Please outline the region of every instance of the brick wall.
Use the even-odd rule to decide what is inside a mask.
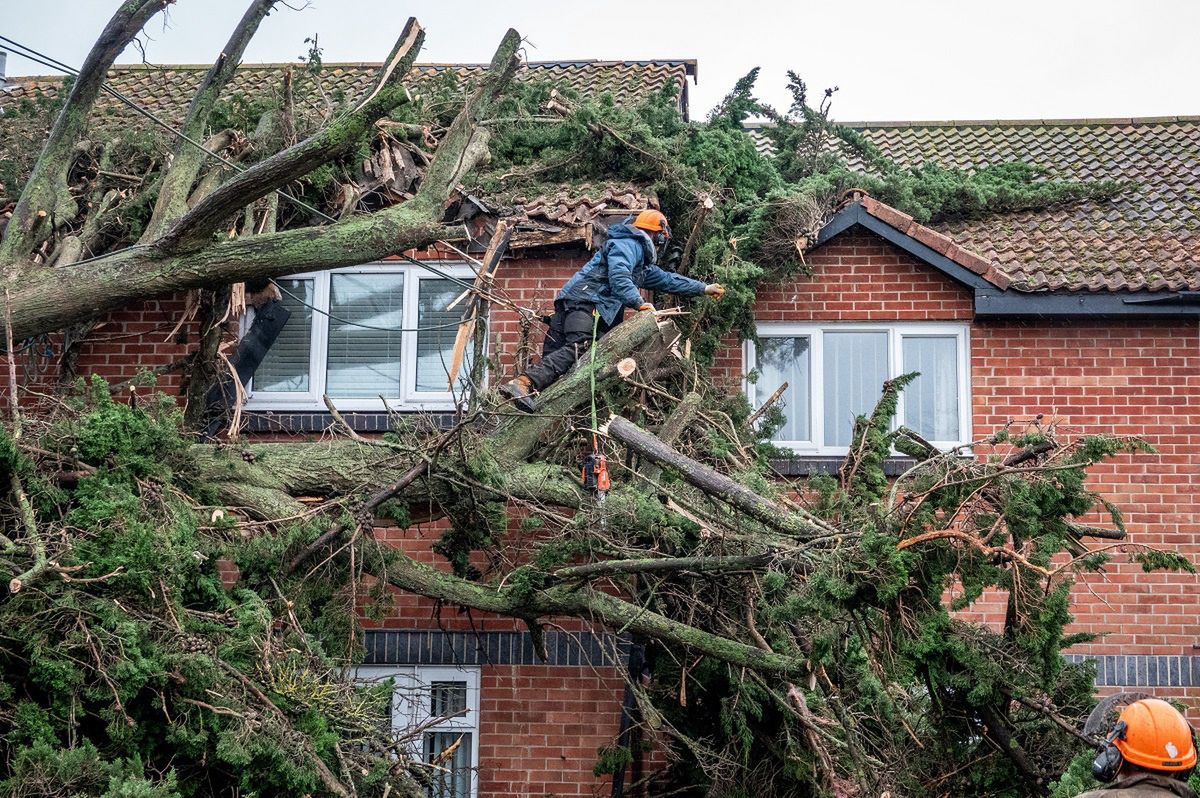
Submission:
[[[1200,502],[1195,491],[1200,478],[1200,334],[1195,320],[1098,320],[1078,322],[980,322],[972,330],[972,379],[976,434],[985,434],[1007,420],[1041,412],[1058,416],[1068,430],[1139,436],[1153,445],[1157,453],[1126,456],[1092,470],[1091,486],[1116,502],[1124,511],[1131,544],[1174,549],[1200,565]],[[1192,647],[1200,642],[1200,592],[1195,575],[1164,572],[1146,574],[1119,551],[1105,573],[1082,575],[1074,594],[1075,630],[1108,634],[1102,641],[1076,649],[1082,652],[1180,656],[1198,654]]]
[[[173,297],[136,304],[111,314],[83,341],[79,349],[78,370],[80,375],[99,374],[113,383],[130,379],[142,371],[166,366],[186,356],[195,346],[196,326],[195,322],[184,322],[185,300]],[[169,394],[178,394],[183,376],[178,370],[157,376],[157,388]]]
[[[971,373],[974,434],[980,438],[1009,420],[1041,412],[1061,417],[1067,428],[1144,436],[1157,450],[1096,469],[1091,483],[1125,509],[1132,543],[1175,548],[1200,564],[1200,503],[1195,495],[1200,476],[1200,331],[1195,320],[974,320],[971,294],[949,278],[871,234],[850,231],[809,255],[813,273],[761,291],[755,314],[763,321],[971,321]],[[548,666],[522,657],[506,663],[483,659],[482,795],[591,795],[596,748],[611,742],[617,731],[620,682],[615,664],[557,660]],[[1077,630],[1108,634],[1101,641],[1074,649],[1078,655],[1101,656],[1099,685],[1107,692],[1127,685],[1200,704],[1200,619],[1200,595],[1194,576],[1143,572],[1119,563],[1100,575],[1085,575],[1073,595]],[[116,313],[81,351],[80,368],[120,381],[141,369],[164,365],[187,353],[186,345],[166,338],[184,308],[181,300],[165,300]],[[414,596],[402,596],[384,626],[391,630],[434,630],[448,647],[472,648],[467,636],[490,635],[488,642],[511,652],[526,644],[522,628],[509,619],[463,613]],[[498,275],[498,290],[520,305],[549,312],[554,293],[584,259],[578,252],[505,261]],[[521,328],[514,312],[493,308],[492,336],[505,378],[510,374]],[[438,562],[427,546],[440,531],[434,524],[404,530],[380,529],[380,537],[421,559]],[[718,356],[714,378],[735,390],[742,380],[742,348],[732,340]],[[975,617],[997,623],[1004,609],[999,599],[979,604]],[[544,327],[535,323],[529,343],[536,357]],[[563,629],[582,640],[590,632],[574,621]],[[178,374],[160,377],[160,388],[177,390]],[[587,715],[586,730],[571,719]]]
[[[1029,418],[1039,413],[1059,417],[1065,432],[1100,432],[1143,437],[1157,453],[1126,456],[1093,470],[1090,485],[1122,507],[1129,532],[1128,543],[1174,549],[1200,567],[1200,380],[1200,330],[1195,319],[1134,319],[1010,320],[974,319],[970,291],[874,235],[860,232],[841,235],[810,256],[811,274],[760,292],[755,317],[761,321],[970,321],[973,434],[981,439],[1011,419]],[[1100,684],[1111,691],[1121,683],[1195,702],[1200,691],[1200,606],[1196,575],[1175,573],[1142,573],[1140,566],[1128,564],[1128,546],[1102,574],[1083,575],[1073,594],[1074,630],[1105,635],[1099,641],[1072,649],[1079,655],[1121,655],[1120,667],[1102,659]],[[735,388],[743,375],[742,348],[730,340],[718,359],[717,378]],[[1004,617],[1003,597],[995,594],[980,601],[971,615],[978,620],[1000,625]],[[1110,523],[1098,514],[1095,523]]]
[[[612,745],[620,722],[622,681],[613,669],[571,668],[528,665],[483,667],[481,683],[479,795],[491,798],[516,798],[607,794],[612,776],[593,776],[599,748]]]
[[[500,294],[519,305],[547,315],[553,312],[553,301],[556,293],[587,258],[567,251],[559,256],[541,257],[525,257],[505,261],[497,273],[497,287]],[[493,376],[512,376],[514,360],[520,337],[520,326],[518,314],[500,307],[493,307],[491,330],[492,351],[499,356],[502,374]],[[535,322],[530,329],[530,353],[535,361],[540,355],[545,326]]]

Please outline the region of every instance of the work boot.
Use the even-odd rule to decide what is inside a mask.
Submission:
[[[529,377],[525,375],[521,375],[513,380],[503,384],[499,388],[499,393],[503,396],[512,400],[514,407],[525,413],[533,413],[537,410],[534,396],[536,392]]]

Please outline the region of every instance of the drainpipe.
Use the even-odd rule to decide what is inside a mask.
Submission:
[[[634,784],[638,784],[642,779],[643,759],[640,729],[636,725],[640,717],[633,685],[642,681],[646,670],[645,645],[636,638],[630,644],[619,734],[617,740],[618,746],[629,749],[633,757],[632,775]],[[624,798],[625,766],[622,762],[613,773],[611,798]],[[641,785],[635,787],[636,794],[641,795]]]

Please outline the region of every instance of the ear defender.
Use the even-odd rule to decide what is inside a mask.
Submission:
[[[1106,739],[1104,745],[1092,763],[1092,774],[1098,780],[1105,783],[1113,781],[1124,761],[1121,753],[1115,744],[1115,740],[1124,738],[1127,727],[1126,721],[1118,721]]]

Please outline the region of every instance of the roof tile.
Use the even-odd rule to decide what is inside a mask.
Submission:
[[[969,252],[953,260],[985,276],[993,266],[1011,279],[1013,287],[1025,290],[1072,290],[1095,291],[1134,290],[1200,290],[1200,117],[1175,116],[1137,119],[935,122],[851,123],[900,166],[914,166],[933,160],[944,166],[969,170],[1018,158],[1041,168],[1052,178],[1127,181],[1130,188],[1109,201],[1076,203],[985,218],[948,220],[930,225]]]
[[[677,60],[528,62],[522,65],[514,78],[519,81],[546,80],[592,98],[610,92],[619,104],[634,103],[647,98],[671,83],[679,89],[680,111],[687,113],[687,77],[695,74],[695,60]],[[114,66],[108,73],[108,85],[176,126],[182,121],[195,90],[211,65],[157,65],[135,64]],[[357,99],[369,89],[379,71],[381,63],[325,63],[315,83],[296,80],[296,102],[326,112],[331,101],[336,105]],[[254,96],[279,90],[286,70],[302,71],[303,64],[242,64],[224,92],[228,95]],[[482,64],[415,64],[406,85],[417,94],[441,81],[458,81],[464,94],[487,67]],[[63,76],[8,77],[6,90],[0,93],[0,108],[38,93],[53,100],[62,86]],[[114,127],[140,121],[135,112],[110,95],[101,94],[96,103],[97,118]]]

